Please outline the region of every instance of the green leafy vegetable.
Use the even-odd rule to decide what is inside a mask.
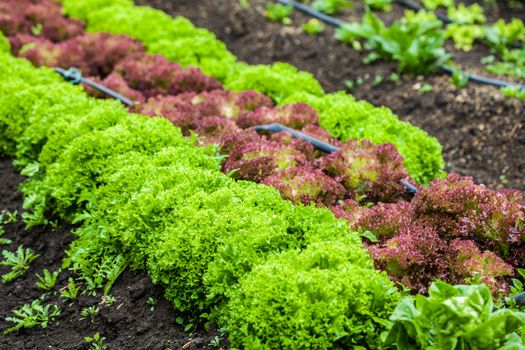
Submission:
[[[525,326],[525,313],[504,309],[493,312],[494,305],[489,291],[484,285],[460,286],[453,286],[437,281],[430,288],[428,297],[419,295],[414,298],[408,297],[401,301],[391,318],[394,323],[386,340],[386,345],[391,346],[396,349],[477,349],[481,350],[502,349],[524,349],[525,345],[517,332]]]

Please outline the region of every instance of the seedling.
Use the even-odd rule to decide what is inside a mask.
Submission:
[[[373,82],[373,86],[377,86],[383,82],[384,78],[382,75],[375,75],[374,78]]]
[[[102,304],[104,304],[110,307],[114,305],[116,302],[116,298],[113,296],[110,295],[106,295],[102,297]]]
[[[324,31],[325,27],[325,25],[320,21],[316,19],[310,19],[310,20],[302,25],[302,28],[304,32],[312,36],[313,36],[317,35]]]
[[[424,84],[417,90],[422,93],[427,93],[432,92],[433,89],[431,85],[427,84]]]
[[[78,295],[80,288],[76,286],[75,281],[71,278],[69,278],[68,285],[66,288],[61,291],[61,295],[62,297],[70,300],[73,301],[77,300]]]
[[[4,336],[5,335],[24,328],[32,328],[39,325],[42,328],[47,328],[49,322],[54,320],[58,316],[60,315],[61,310],[59,306],[54,304],[42,305],[40,300],[36,299],[30,304],[26,304],[19,309],[12,311],[15,316],[6,317],[5,320],[16,324],[14,326],[3,331]]]
[[[2,282],[7,283],[12,281],[26,273],[30,266],[30,263],[36,259],[39,255],[37,254],[29,248],[24,250],[22,245],[17,248],[16,254],[12,252],[4,250],[2,254],[4,257],[4,261],[1,262],[0,265],[6,265],[11,267],[11,272],[8,273],[2,276]]]
[[[146,302],[147,305],[150,306],[150,310],[153,312],[155,308],[155,307],[158,303],[158,301],[152,297],[149,297],[147,301]]]
[[[12,242],[11,240],[6,238],[2,238],[2,236],[5,232],[4,231],[4,227],[2,226],[0,226],[0,245],[2,245],[11,244]]]
[[[292,21],[289,17],[293,11],[293,7],[290,5],[286,5],[269,3],[266,10],[265,15],[266,18],[272,21],[279,22],[288,25],[292,23]]]
[[[3,224],[17,223],[18,211],[16,210],[12,212],[11,212],[7,210],[4,210],[0,215],[0,224],[5,223]]]
[[[211,340],[209,345],[214,348],[220,348],[221,346],[220,341],[221,343],[222,337],[216,336]]]
[[[84,308],[81,311],[81,316],[83,316],[79,319],[82,320],[88,318],[90,318],[92,322],[94,318],[97,315],[100,310],[97,306],[92,306]]]
[[[389,79],[390,81],[395,82],[399,81],[400,77],[398,73],[393,72],[393,73],[390,74]]]
[[[249,0],[239,0],[239,2],[241,6],[241,7],[245,8],[249,8],[250,5]]]
[[[103,350],[107,349],[107,345],[105,343],[106,337],[101,336],[99,332],[97,332],[91,337],[86,337],[84,338],[86,342],[89,346],[88,350]]]
[[[462,70],[456,68],[453,72],[452,77],[452,81],[455,86],[459,88],[463,88],[464,87],[468,84],[469,80],[468,76],[466,76]]]
[[[60,272],[59,270],[55,271],[56,272],[50,273],[48,269],[44,269],[43,272],[43,276],[36,274],[37,279],[38,278],[39,282],[37,282],[37,287],[43,290],[48,291],[53,290]]]

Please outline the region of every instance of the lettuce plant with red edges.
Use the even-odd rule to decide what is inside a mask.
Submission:
[[[39,35],[54,42],[60,42],[84,33],[84,25],[82,21],[70,18],[65,18],[62,14],[61,6],[57,3],[51,0],[34,1],[14,0],[3,0],[0,6],[0,30],[4,33],[9,36],[22,33]]]
[[[84,52],[79,43],[72,40],[69,40],[58,43],[54,43],[43,37],[38,37],[27,34],[20,34],[10,38],[10,42],[13,51],[20,57],[26,58],[36,66],[43,66],[52,67],[59,66],[68,68],[71,67],[76,67],[85,72],[89,71],[87,62],[84,58]]]
[[[354,192],[358,195],[362,195],[366,196],[366,201],[378,201],[389,202],[396,201],[402,198],[406,195],[406,189],[398,182],[408,177],[406,170],[403,165],[403,159],[392,144],[375,145],[367,141],[352,140],[343,145],[339,151],[326,155],[319,160],[319,165],[326,173],[331,175],[342,182],[347,189]]]
[[[434,180],[429,187],[416,195],[413,201],[417,217],[431,216],[436,225],[440,225],[442,230],[446,230],[446,235],[450,237],[459,237],[465,239],[473,239],[484,249],[493,250],[503,257],[508,257],[511,247],[525,241],[525,203],[521,192],[509,190],[499,191],[492,190],[482,185],[476,185],[471,177],[462,177],[457,174],[452,174],[444,180]]]
[[[303,204],[308,205],[312,202],[322,205],[328,206],[345,196],[346,190],[343,186],[332,178],[323,173],[321,170],[310,167],[296,167],[283,170],[274,175],[270,175],[263,180],[262,183],[277,188],[281,194],[283,198],[290,200],[296,204]]]
[[[176,125],[186,130],[195,128],[195,123],[200,119],[214,116],[235,119],[241,114],[249,112],[259,107],[271,105],[271,101],[261,94],[254,92],[248,92],[238,93],[222,90],[216,90],[202,93],[190,92],[173,96],[158,96],[150,99],[141,107],[140,112],[146,115],[155,116],[163,116],[169,119]]]
[[[145,50],[141,43],[131,38],[124,35],[116,35],[105,33],[85,33],[70,40],[76,42],[83,48],[84,58],[89,68],[89,72],[83,72],[85,75],[96,76],[103,78],[111,74],[117,64],[122,61],[127,60],[137,60],[142,58],[145,54]]]
[[[379,204],[370,208],[359,208],[352,202],[337,206],[333,210],[335,215],[346,219],[352,227],[373,232],[379,242],[367,243],[378,267],[386,270],[394,280],[420,292],[425,292],[426,288],[433,279],[439,278],[451,283],[463,283],[468,279],[477,279],[485,284],[496,294],[508,292],[508,284],[505,278],[514,275],[514,269],[523,265],[523,216],[525,212],[521,194],[514,191],[495,191],[473,183],[471,178],[452,174],[447,179],[434,181],[427,189],[421,189],[411,202]]]
[[[255,140],[259,138],[259,135],[254,130],[250,129],[244,130],[238,127],[233,120],[222,117],[205,117],[196,121],[194,130],[197,135],[201,136],[200,143],[204,145],[214,144],[218,146],[221,153],[226,154],[230,153],[235,146],[241,143],[245,143],[251,140]]]
[[[292,146],[283,144],[273,141],[266,140],[261,138],[236,145],[231,152],[229,156],[225,161],[222,168],[224,172],[228,173],[235,170],[234,177],[238,179],[249,180],[260,182],[266,177],[278,173],[279,171],[305,165],[307,164],[307,160],[304,154]]]
[[[159,95],[176,95],[185,92],[200,92],[209,90],[222,89],[222,85],[215,79],[204,75],[198,68],[183,68],[179,65],[166,60],[163,56],[146,54],[139,59],[126,59],[115,66],[115,73],[122,75],[131,88],[141,91],[147,98]]]
[[[301,103],[296,104],[289,104],[273,108],[261,108],[249,113],[240,116],[238,120],[238,125],[244,128],[254,126],[275,123],[279,123],[294,129],[300,130],[307,125],[318,125],[318,119],[317,112],[307,104]]]
[[[446,241],[440,238],[439,234],[431,227],[424,227],[416,225],[409,225],[401,228],[397,235],[387,241],[383,244],[369,246],[368,248],[379,269],[386,270],[392,279],[410,288],[419,293],[425,293],[431,282],[436,279],[448,280],[447,272],[448,262],[446,258],[448,255],[448,245]]]
[[[289,145],[300,151],[304,154],[308,161],[313,161],[316,155],[314,147],[308,142],[302,139],[293,137],[289,132],[284,131],[282,132],[274,133],[269,136],[270,140],[278,142],[287,145]]]
[[[509,287],[507,282],[499,277],[512,276],[514,272],[512,266],[504,261],[493,252],[486,250],[482,252],[476,243],[471,240],[462,240],[457,238],[450,242],[450,250],[454,253],[450,267],[451,280],[461,282],[465,279],[465,276],[474,276],[489,287],[493,294],[502,294],[507,292]]]

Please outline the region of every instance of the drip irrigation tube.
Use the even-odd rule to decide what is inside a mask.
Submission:
[[[320,20],[335,27],[339,27],[344,26],[345,22],[322,13],[310,7],[293,0],[274,0],[279,3],[292,6],[294,8],[312,17]],[[514,83],[475,74],[468,73],[463,71],[463,75],[470,81],[476,82],[481,84],[494,86],[500,88],[504,87],[517,88],[525,91],[525,85],[517,83]],[[446,65],[438,65],[439,69],[443,72],[452,75],[456,69]],[[400,1],[411,6],[418,6],[401,0],[396,0],[396,2],[400,3]]]
[[[281,132],[286,132],[290,133],[293,137],[301,139],[311,144],[316,148],[326,153],[332,153],[338,151],[340,148],[312,137],[308,135],[301,132],[278,123],[272,123],[274,124],[261,125],[253,127],[256,131],[266,131],[274,133]],[[405,188],[407,192],[414,195],[418,192],[417,188],[406,180],[403,179],[399,181]]]
[[[107,95],[115,99],[117,99],[125,105],[129,107],[133,105],[133,101],[108,88],[97,83],[93,81],[82,77],[81,71],[75,68],[70,68],[66,70],[59,67],[55,67],[54,70],[59,74],[67,81],[75,85],[82,83]]]

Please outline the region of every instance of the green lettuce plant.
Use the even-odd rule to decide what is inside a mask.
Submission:
[[[477,349],[481,350],[498,349],[525,349],[525,344],[518,332],[525,330],[525,313],[506,309],[501,309],[493,312],[494,305],[489,290],[484,285],[454,286],[437,281],[430,288],[428,297],[419,295],[414,298],[408,297],[402,300],[395,310],[391,318],[394,323],[386,339],[386,345],[396,349]]]

